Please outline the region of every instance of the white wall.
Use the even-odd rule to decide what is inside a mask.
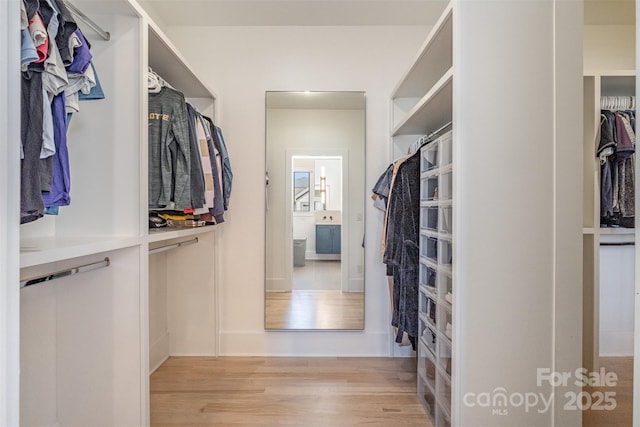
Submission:
[[[635,51],[636,31],[635,26],[625,25],[586,25],[584,29],[584,69],[588,71],[597,70],[635,70]]]
[[[388,294],[384,267],[378,250],[382,217],[369,202],[365,202],[366,260],[365,330],[361,332],[264,332],[264,190],[265,90],[328,90],[365,91],[367,99],[366,189],[370,189],[388,164],[389,96],[397,81],[409,65],[429,31],[426,27],[343,27],[168,27],[167,33],[187,59],[217,92],[220,103],[219,117],[229,149],[234,173],[233,192],[225,224],[220,231],[220,355],[389,355],[393,344],[390,336]]]

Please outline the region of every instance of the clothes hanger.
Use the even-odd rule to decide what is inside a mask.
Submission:
[[[148,75],[147,73],[148,91],[151,93],[159,93],[162,88],[162,84],[161,83],[160,78],[149,66]]]

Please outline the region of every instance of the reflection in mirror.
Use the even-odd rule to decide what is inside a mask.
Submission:
[[[294,189],[293,199],[294,207],[294,212],[299,212],[303,211],[308,212],[310,209],[309,201],[310,199],[310,187],[309,182],[310,172],[299,172],[293,171]]]
[[[266,169],[269,177],[266,212],[265,328],[275,330],[364,329],[364,187],[365,97],[363,92],[266,92]]]

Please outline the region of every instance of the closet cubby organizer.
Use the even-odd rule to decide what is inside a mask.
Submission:
[[[49,216],[20,226],[20,279],[46,276],[108,259],[108,266],[76,274],[62,275],[23,288],[20,292],[20,426],[58,425],[149,425],[149,374],[171,355],[217,356],[216,234],[220,225],[195,228],[148,230],[148,111],[147,72],[150,67],[179,92],[200,112],[216,121],[216,95],[194,72],[181,54],[135,0],[73,1],[76,7],[110,35],[109,40],[103,39],[79,18],[78,25],[89,42],[105,99],[80,103],[81,109],[70,122],[67,135],[71,178],[71,205],[60,208],[58,216]]]
[[[452,390],[455,386],[453,368],[456,283],[455,278],[455,211],[456,205],[455,182],[455,136],[451,130],[453,117],[453,87],[454,83],[453,54],[453,3],[449,3],[428,35],[417,56],[392,93],[392,157],[396,159],[414,150],[420,150],[420,202],[419,275],[418,345],[417,396],[436,427],[452,426]]]

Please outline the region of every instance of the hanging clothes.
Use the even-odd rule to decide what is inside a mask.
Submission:
[[[90,43],[86,40],[73,19],[63,0],[22,0],[21,5],[22,94],[21,125],[21,223],[31,222],[47,214],[58,214],[58,207],[70,204],[70,172],[67,148],[67,118],[64,92],[75,93],[76,98],[79,91],[88,93],[93,85],[94,70],[88,67],[91,62]],[[73,110],[78,111],[77,104],[71,103]]]
[[[215,149],[212,134],[212,130],[209,124],[201,114],[197,112],[196,117],[197,121],[196,128],[200,145],[205,145],[207,149],[201,148],[201,152],[203,164],[203,170],[205,174],[206,189],[205,196],[211,217],[216,223],[220,223],[224,222],[224,205],[222,189],[222,180],[219,171],[221,167],[217,160],[217,152]]]
[[[387,276],[391,277],[392,317],[392,324],[396,329],[396,343],[406,343],[406,336],[415,350],[419,329],[418,321],[419,299],[419,232],[420,202],[420,181],[419,177],[420,157],[419,152],[398,160],[388,167],[378,180],[373,190],[374,195],[386,206],[382,245],[383,261],[387,267]]]
[[[222,184],[223,199],[224,205],[224,211],[228,210],[232,187],[233,175],[230,159],[222,132],[222,129],[216,126],[210,118],[204,117],[209,123],[212,130],[212,135],[215,148],[219,152],[221,164]]]
[[[619,226],[633,228],[635,224],[635,124],[635,112],[631,110],[627,111],[617,111],[601,110],[600,139],[596,153],[601,165],[600,182],[600,208],[601,226]]]

